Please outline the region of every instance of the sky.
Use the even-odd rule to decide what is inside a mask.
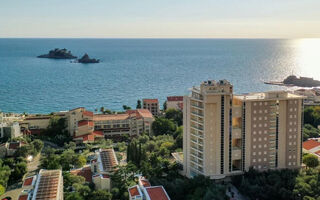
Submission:
[[[320,0],[0,0],[0,37],[5,37],[76,38],[315,38],[320,37]]]

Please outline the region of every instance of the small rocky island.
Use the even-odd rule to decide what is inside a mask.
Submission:
[[[316,80],[312,79],[314,78],[304,77],[298,77],[294,75],[290,75],[282,81],[277,81],[263,82],[266,84],[276,85],[283,86],[290,86],[307,87],[319,87],[320,85],[320,81]]]
[[[92,58],[92,60],[88,55],[87,53],[85,54],[79,59],[77,59],[77,62],[82,63],[99,63],[100,61],[101,60],[97,59]]]
[[[53,50],[50,50],[48,54],[43,54],[45,55],[36,56],[39,58],[43,58],[60,59],[76,59],[77,57],[72,55],[71,52],[64,48],[65,49],[61,49],[57,48]]]

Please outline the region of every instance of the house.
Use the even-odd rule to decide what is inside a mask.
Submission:
[[[129,188],[128,187],[129,196],[129,200],[170,200],[170,198],[167,193],[163,186],[151,186],[150,182],[146,179],[143,177],[139,176],[138,183],[138,185],[133,186]]]
[[[17,149],[24,145],[26,143],[19,141],[15,142],[8,142],[1,144],[0,145],[0,158],[3,158],[9,156],[13,156]]]

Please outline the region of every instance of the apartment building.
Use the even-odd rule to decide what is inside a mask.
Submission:
[[[21,193],[18,199],[19,200],[48,200],[46,199],[55,200],[63,200],[63,180],[62,171],[60,170],[47,170],[41,169],[38,175],[27,177],[24,181],[22,187],[24,189]]]
[[[223,178],[230,175],[242,173],[252,167],[259,170],[263,170],[281,168],[297,168],[301,166],[301,158],[302,150],[301,146],[303,101],[304,97],[284,91],[278,91],[237,95],[233,95],[233,86],[226,80],[219,81],[205,81],[198,87],[193,87],[190,95],[184,97],[184,135],[183,140],[184,164],[184,174],[189,177],[201,174],[216,179]]]
[[[158,99],[143,99],[143,109],[145,109],[149,110],[152,114],[152,115],[157,116],[160,114],[160,110],[159,103]]]
[[[172,109],[183,110],[183,96],[168,96],[167,99],[166,103],[167,109]]]

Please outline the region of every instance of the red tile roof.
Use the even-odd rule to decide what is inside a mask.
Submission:
[[[143,99],[143,102],[148,103],[158,103],[158,99]]]
[[[93,126],[94,126],[94,125],[93,121],[86,120],[82,120],[78,122],[78,127],[86,125]]]
[[[34,177],[30,177],[26,179],[25,178],[23,185],[24,186],[30,186],[32,184],[33,178]]]
[[[86,109],[83,113],[83,115],[93,117],[93,112],[89,111],[86,111]]]
[[[139,193],[138,187],[137,186],[133,186],[135,187],[129,188],[129,190],[130,196],[133,197],[138,195],[142,195]]]
[[[79,169],[77,169],[70,171],[70,173],[75,175],[84,177],[86,181],[87,182],[91,183],[92,181],[92,176],[91,167],[89,166],[90,167],[86,167]]]
[[[320,146],[320,142],[318,142],[314,140],[309,140],[304,142],[303,143],[303,148],[307,150],[313,149],[314,148],[318,146]]]
[[[93,120],[96,121],[100,121],[115,120],[125,120],[129,118],[129,114],[125,113],[127,114],[106,114],[108,115],[100,114],[96,114],[93,116]]]
[[[104,136],[103,132],[101,131],[93,131],[93,135],[98,136]]]
[[[183,96],[168,96],[167,99],[167,101],[183,101]]]
[[[320,150],[316,151],[315,154],[318,154],[316,155],[320,156]]]
[[[142,185],[145,187],[150,187],[151,186],[150,182],[146,179],[142,179],[140,180]]]
[[[20,146],[20,142],[13,142],[9,143],[9,149],[18,149]]]
[[[28,195],[20,195],[18,200],[27,200],[28,199]]]
[[[146,190],[151,200],[169,200],[169,199],[163,187],[161,186],[153,186],[155,187],[150,187],[146,188]]]
[[[107,172],[110,171],[114,170],[114,167],[118,165],[117,159],[112,148],[108,149],[102,149],[101,152],[99,152],[102,164],[103,170]]]
[[[153,118],[153,116],[151,112],[147,109],[139,109],[135,110],[137,111],[139,117],[148,118]]]

